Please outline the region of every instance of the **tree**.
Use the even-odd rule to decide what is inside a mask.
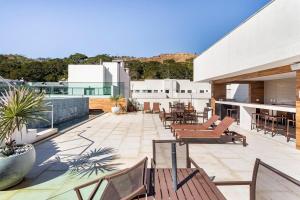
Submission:
[[[79,64],[84,62],[88,57],[86,55],[79,53],[74,54],[70,55],[68,59],[70,65],[71,64]]]

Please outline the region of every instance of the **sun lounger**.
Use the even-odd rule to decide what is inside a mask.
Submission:
[[[208,119],[205,123],[201,124],[173,124],[170,126],[171,130],[171,132],[175,135],[177,130],[206,130],[212,126],[219,118],[219,116],[217,115],[213,115],[212,117]]]
[[[176,132],[176,138],[181,141],[183,142],[194,143],[223,143],[240,141],[243,143],[243,147],[247,145],[246,141],[246,137],[240,134],[233,131],[229,131],[228,128],[232,125],[235,120],[235,119],[229,117],[225,117],[217,126],[215,129],[211,130],[181,130]]]

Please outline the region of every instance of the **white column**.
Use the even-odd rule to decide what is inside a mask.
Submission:
[[[252,108],[241,106],[240,107],[240,127],[244,129],[249,130],[251,129],[251,119],[252,113],[255,113],[256,112],[256,108]]]

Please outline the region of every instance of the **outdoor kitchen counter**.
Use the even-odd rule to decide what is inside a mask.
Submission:
[[[240,127],[245,129],[250,130],[251,128],[251,121],[252,113],[256,113],[256,109],[258,108],[260,109],[264,109],[276,111],[281,111],[285,112],[296,113],[296,106],[290,105],[278,105],[264,104],[250,103],[246,103],[227,101],[216,101],[216,104],[230,105],[235,106],[239,106],[240,114],[239,112],[240,122]]]
[[[248,103],[235,102],[227,101],[216,101],[217,104],[223,104],[228,105],[241,106],[251,108],[267,109],[268,110],[280,111],[287,112],[296,113],[296,107],[292,105],[282,105],[280,104],[276,105],[266,104]]]

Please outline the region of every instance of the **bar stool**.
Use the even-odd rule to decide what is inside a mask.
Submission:
[[[266,119],[269,115],[269,110],[262,109],[258,109],[256,112],[251,114],[251,130],[256,129],[258,133],[260,130],[264,130],[265,126],[265,121]]]
[[[258,132],[264,128],[264,114],[260,113],[252,113],[251,116],[251,130],[256,129],[257,131]]]
[[[285,126],[280,127],[280,122],[286,121],[286,117],[284,116],[275,116],[267,115],[265,119],[264,134],[266,134],[269,130],[271,133],[272,137],[273,137],[281,130],[285,132],[286,130]]]
[[[235,108],[232,108],[226,109],[227,116],[234,118],[236,121],[238,125],[239,123],[239,110],[236,106]]]
[[[288,119],[287,121],[286,136],[287,142],[289,142],[291,137],[291,136],[295,136],[295,128],[294,124],[297,122],[293,119]],[[291,129],[290,126],[291,122],[293,125],[292,124],[293,129]],[[292,131],[293,130],[293,133]]]

